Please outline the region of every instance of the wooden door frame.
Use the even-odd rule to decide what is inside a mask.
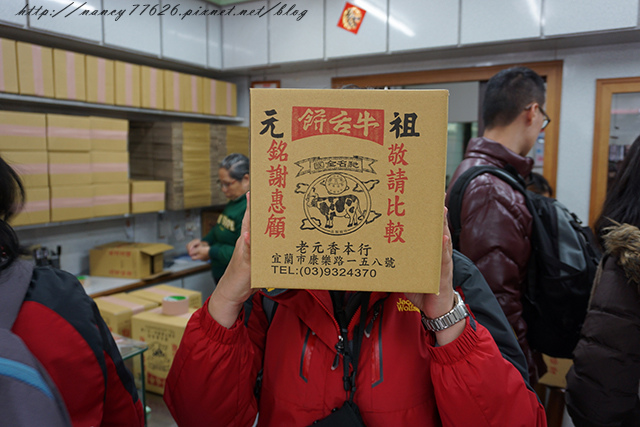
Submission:
[[[535,71],[546,80],[546,112],[552,120],[545,130],[545,140],[543,174],[554,189],[556,189],[558,141],[559,133],[563,60],[556,61],[510,64],[464,68],[429,70],[412,72],[340,77],[332,77],[332,88],[339,88],[348,84],[353,84],[364,87],[403,86],[409,85],[477,81],[486,81],[501,70],[515,66],[525,66]]]
[[[589,224],[593,227],[600,213],[606,197],[608,178],[608,168],[611,112],[612,98],[614,94],[640,92],[640,77],[631,77],[627,78],[596,79],[596,97],[592,162]]]

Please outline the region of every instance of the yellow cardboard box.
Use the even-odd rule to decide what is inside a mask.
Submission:
[[[109,329],[111,331],[127,337],[131,338],[131,319],[133,315],[156,308],[160,304],[144,299],[138,298],[126,293],[119,293],[103,297],[93,298],[100,311],[100,313]]]
[[[183,111],[183,105],[181,89],[182,89],[180,81],[182,73],[167,70],[163,70],[164,92],[164,109],[171,111]]]
[[[140,84],[140,66],[133,64],[120,61],[115,61],[115,104],[117,105],[133,107],[140,107],[141,103]]]
[[[165,210],[165,181],[130,180],[131,190],[131,213],[157,212]]]
[[[164,83],[163,79],[164,75],[162,70],[153,67],[141,66],[141,108],[158,109],[164,109]]]
[[[121,152],[113,151],[91,151],[91,163],[93,183],[129,183],[129,154],[125,151]]]
[[[18,76],[17,56],[16,47],[16,41],[0,38],[0,92],[19,93]]]
[[[11,223],[12,226],[16,226],[36,224],[46,223],[50,221],[50,191],[49,187],[44,187],[40,188],[25,188],[26,198],[23,208],[17,215],[12,218]]]
[[[258,232],[251,235],[251,286],[259,288],[268,287],[377,291],[436,293],[439,288],[442,247],[447,131],[448,94],[447,90],[355,90],[251,89],[251,226]],[[288,257],[294,263],[284,263]]]
[[[10,150],[21,151],[43,151],[47,149],[46,138],[46,115],[35,113],[23,113],[4,111],[0,111],[0,151]]]
[[[235,84],[213,79],[203,78],[203,92],[202,110],[203,114],[233,116],[237,116],[237,89]]]
[[[68,115],[46,114],[47,126],[47,150],[53,151],[89,152],[91,148],[91,125],[89,117]]]
[[[162,308],[158,307],[132,316],[132,338],[138,340],[146,342],[149,348],[144,357],[144,362],[146,386],[146,390],[163,395],[166,378],[182,338],[186,326],[191,316],[196,310],[190,308],[188,313],[176,316],[170,316],[162,314]],[[134,364],[134,374],[137,378],[140,374],[139,364]]]
[[[86,102],[85,55],[69,51],[58,49],[53,49],[54,71],[54,87],[55,97],[59,99],[68,99]]]
[[[30,188],[46,187],[49,185],[48,178],[48,156],[46,151],[0,151],[1,156],[19,175],[24,186]]]
[[[92,183],[91,160],[91,156],[89,152],[48,152],[49,164],[49,181],[51,186],[65,186],[86,185]]]
[[[97,276],[125,278],[138,279],[158,274],[163,272],[163,253],[173,248],[172,246],[160,243],[139,243],[121,242],[117,241],[98,246],[90,250],[90,275]]]
[[[94,116],[89,117],[91,133],[91,149],[95,151],[127,151],[129,127],[129,120],[107,118]]]
[[[543,359],[547,367],[547,371],[539,380],[540,383],[550,386],[561,388],[566,388],[566,376],[573,363],[572,359],[556,358],[543,354]]]
[[[202,296],[201,292],[163,284],[161,284],[130,292],[130,294],[140,298],[146,299],[162,304],[162,300],[166,297],[175,295],[184,296],[189,300],[189,307],[197,309],[202,306]]]
[[[180,80],[182,99],[182,111],[192,113],[202,114],[202,102],[203,78],[199,76],[184,74],[180,75]]]
[[[115,101],[115,76],[114,61],[94,56],[86,55],[85,61],[86,67],[86,92],[87,102],[107,104],[113,105]]]
[[[130,213],[129,193],[130,187],[128,182],[123,183],[93,184],[94,192],[93,201],[95,218],[96,217],[122,215]]]
[[[41,46],[23,42],[17,42],[18,71],[19,87],[19,93],[25,95],[31,95],[54,98],[53,56],[51,48]]]
[[[75,220],[92,218],[94,216],[93,211],[93,189],[92,185],[55,186],[52,185],[50,189],[51,193],[51,221],[55,222]]]

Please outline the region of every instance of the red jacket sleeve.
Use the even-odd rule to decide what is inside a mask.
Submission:
[[[473,320],[468,318],[466,327],[462,335],[447,345],[429,348],[434,361],[431,365],[433,384],[438,408],[443,426],[502,426],[543,427],[547,425],[545,410],[534,392],[527,388],[518,370],[503,358],[487,329]],[[504,401],[506,395],[509,402]],[[530,423],[535,419],[535,424]]]
[[[231,328],[227,329],[217,323],[208,313],[208,302],[193,315],[187,326],[167,379],[164,397],[166,403],[175,420],[181,427],[200,426],[204,424],[224,426],[243,426],[252,425],[258,410],[257,401],[254,395],[255,386],[258,373],[261,369],[266,329],[253,329],[268,322],[250,322],[250,327],[244,326],[244,310]],[[260,296],[256,294],[250,316],[264,316],[260,301]]]

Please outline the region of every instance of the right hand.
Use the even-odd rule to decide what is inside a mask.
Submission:
[[[243,304],[257,289],[251,289],[250,270],[250,194],[247,192],[247,205],[242,224],[240,237],[237,240],[233,254],[224,274],[218,283],[209,301],[208,310],[213,319],[226,328],[230,328],[235,322],[241,309]]]
[[[186,247],[188,252],[189,256],[193,257],[193,256],[197,250],[197,248],[201,245],[202,241],[201,240],[196,238],[189,242]]]

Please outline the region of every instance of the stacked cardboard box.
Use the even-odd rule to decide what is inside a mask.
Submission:
[[[128,120],[94,117],[90,117],[91,131],[91,159],[92,177],[94,193],[93,200],[95,216],[109,216],[126,214],[130,212],[129,161],[129,154],[127,150],[128,130]]]
[[[147,299],[138,298],[132,295],[125,293],[118,293],[111,295],[102,297],[94,298],[94,300],[99,309],[102,316],[110,331],[131,338],[131,319],[133,315],[158,307],[159,303],[151,301]]]
[[[53,58],[52,49],[24,42],[17,42],[18,73],[19,79],[19,93],[25,95],[33,95],[54,98]]]
[[[93,217],[93,194],[91,164],[91,134],[89,117],[47,114],[47,145],[49,164],[49,179],[51,190],[51,221],[62,221],[84,219]]]
[[[141,97],[140,90],[141,86],[140,73],[140,66],[120,61],[114,61],[115,67],[114,71],[115,77],[115,104],[117,105],[131,107],[141,107]]]
[[[164,252],[174,248],[169,245],[161,243],[135,243],[117,241],[97,246],[90,250],[90,274],[94,276],[111,277],[131,279],[139,279],[157,275],[163,273],[164,257]]]
[[[202,92],[203,96],[202,105],[202,110],[203,114],[230,116],[237,116],[237,89],[235,84],[230,83],[207,78],[203,78],[202,83]]]
[[[17,93],[19,92],[16,41],[0,38],[0,92]]]
[[[141,66],[141,108],[158,109],[164,109],[164,78],[163,71],[152,67],[145,66]]]
[[[147,123],[132,122],[130,135],[131,157],[131,170],[132,178],[139,179],[158,179],[166,182],[166,205],[168,209],[177,210],[211,205],[211,190],[210,129],[208,124],[188,123],[173,123],[169,122]]]
[[[25,188],[26,198],[22,211],[11,220],[12,226],[45,223],[50,221],[50,209],[48,175],[48,161],[46,147],[46,119],[44,114],[8,112],[0,111],[0,155],[18,173]]]
[[[85,59],[86,71],[86,96],[88,102],[96,103],[109,104],[113,105],[115,96],[115,68],[114,61],[93,56],[87,55]]]
[[[67,99],[79,101],[86,101],[85,55],[69,51],[58,49],[53,49],[54,79],[54,87],[55,97],[59,99]]]

